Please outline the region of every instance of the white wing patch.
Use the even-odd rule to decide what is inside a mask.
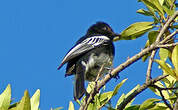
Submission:
[[[108,37],[104,36],[92,36],[94,37],[90,37],[86,39],[77,45],[71,50],[70,51],[65,57],[63,60],[63,62],[73,53],[82,47],[86,45],[89,45],[94,48],[95,47],[105,42],[110,40]],[[81,53],[86,50],[81,50],[80,49]]]
[[[88,38],[81,43],[86,43],[90,45],[94,46],[94,47],[99,45],[106,41],[110,40],[108,37],[104,36],[95,36]]]

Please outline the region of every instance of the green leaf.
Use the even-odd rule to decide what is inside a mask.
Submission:
[[[105,105],[107,102],[108,104],[108,102],[112,97],[116,95],[121,86],[124,84],[127,79],[125,79],[121,81],[114,89],[115,90],[105,93],[101,94],[100,98],[100,102],[102,102],[102,105],[101,106]]]
[[[73,105],[72,101],[69,102],[69,106],[68,110],[75,110],[74,107],[74,103]]]
[[[125,95],[126,94],[122,94],[122,95],[118,100],[116,106],[117,109],[117,106],[119,106],[125,98],[126,98],[131,94],[137,90],[140,86],[141,85],[137,85],[137,86],[130,91],[130,92]],[[126,107],[129,107],[134,100],[133,98],[132,101],[129,102]]]
[[[154,28],[153,23],[154,22],[137,22],[133,24],[132,24],[127,28],[123,31],[122,30],[120,40],[130,40],[135,39],[141,36],[151,29]]]
[[[175,68],[175,70],[177,78],[178,80],[178,45],[176,45],[173,50],[172,55],[172,62]]]
[[[175,11],[173,10],[172,10],[166,6],[163,5],[163,8],[167,15],[172,16],[173,15]]]
[[[31,105],[30,107],[31,103],[30,105],[30,99],[28,91],[26,90],[24,93],[24,95],[21,100],[19,104],[17,106],[17,110],[31,110]]]
[[[169,50],[162,48],[160,48],[159,53],[160,59],[164,61],[166,61],[168,57],[169,53]]]
[[[148,33],[149,45],[150,45],[155,42],[157,37],[159,33],[158,31],[151,31]]]
[[[116,95],[121,86],[127,81],[127,78],[123,80],[114,88],[113,95],[112,96]]]
[[[149,87],[155,94],[161,97],[160,92],[159,93],[158,89],[151,87]],[[163,84],[163,83],[160,82],[162,81],[158,81],[155,83],[153,84],[161,88],[165,88]],[[162,91],[162,95],[163,93],[166,100],[167,99],[169,98],[169,94],[168,91]]]
[[[140,106],[141,105],[135,105],[127,107],[123,110],[139,110]]]
[[[59,108],[51,109],[52,110],[60,110],[64,108],[62,107],[57,107]]]
[[[149,53],[147,54],[142,57],[142,61],[145,62],[147,58],[152,54]],[[148,39],[147,41],[144,48],[148,48],[146,47],[150,46],[149,41]]]
[[[147,16],[153,16],[153,14],[149,11],[147,11],[143,9],[139,9],[138,11],[137,9],[137,13]]]
[[[40,94],[40,90],[38,89],[35,93],[30,100],[31,104],[31,110],[38,110],[39,108]]]
[[[156,105],[155,102],[159,102],[161,100],[159,99],[151,98],[143,102],[140,106],[139,110],[146,110],[152,108]]]
[[[9,108],[11,99],[11,88],[9,83],[8,85],[4,91],[0,96],[0,110],[2,109],[7,110]]]
[[[117,106],[121,104],[121,103],[125,98],[125,94],[123,93],[118,100],[115,108],[117,108]]]
[[[142,1],[149,9],[153,11],[154,10],[158,12],[160,16],[164,17],[164,12],[162,7],[158,1],[159,0],[151,0],[153,1],[146,0],[142,0]]]
[[[166,61],[159,60],[155,60],[153,61],[157,62],[166,73],[176,78],[176,74],[173,70],[173,69],[168,66],[165,62]]]
[[[158,0],[161,6],[163,5],[164,1],[165,0]]]

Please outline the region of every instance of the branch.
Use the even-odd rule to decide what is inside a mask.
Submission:
[[[167,106],[170,110],[174,110],[173,109],[169,103],[168,103],[163,94],[162,91],[163,88],[161,88],[155,85],[150,85],[155,88],[159,91],[159,92],[161,96],[163,101],[165,104],[166,106],[167,104]],[[166,89],[166,88],[165,87],[165,89]]]
[[[174,110],[178,110],[178,97],[175,103],[175,105],[173,109]]]
[[[175,43],[162,45],[158,45],[157,47],[161,48],[165,48],[172,47],[178,45],[178,42]]]
[[[178,15],[178,11],[176,11],[173,16],[168,19],[168,22],[167,20],[164,26],[163,26],[158,35],[155,42],[158,43],[163,35],[170,25]],[[153,50],[151,54],[151,56],[149,60],[147,71],[146,76],[146,82],[148,82],[151,78],[151,70],[153,62],[154,57],[156,53],[156,50]]]
[[[146,83],[141,86],[126,98],[125,98],[117,108],[117,109],[122,110],[123,110],[128,103],[139,94],[150,86],[154,84],[156,82],[168,76],[169,75],[164,75],[162,76],[158,76],[157,78],[153,79]]]
[[[81,105],[80,110],[87,110],[87,108],[89,104],[92,100],[94,97],[104,85],[114,77],[118,75],[119,73],[120,72],[138,60],[145,55],[154,50],[160,47],[157,46],[162,44],[164,43],[159,42],[159,41],[161,37],[164,33],[165,31],[173,20],[174,20],[177,15],[178,17],[178,11],[176,11],[173,16],[169,19],[161,30],[159,36],[158,34],[156,42],[151,45],[148,47],[144,49],[140,52],[134,56],[129,59],[125,62],[121,64],[113,70],[112,71],[112,72],[106,75],[99,83],[95,85],[95,89],[89,94],[90,95],[86,97],[84,101]],[[154,83],[159,80],[167,76],[162,76],[158,77],[154,79],[149,81],[144,84],[136,91],[135,96],[133,93],[129,98],[125,98],[128,99],[122,102],[127,102],[127,103],[121,105],[123,106],[120,107],[124,108],[127,104],[128,103],[129,102],[137,95],[148,87],[149,83]]]

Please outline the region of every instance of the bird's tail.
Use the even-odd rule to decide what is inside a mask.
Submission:
[[[80,67],[83,67],[81,66],[77,66],[75,77],[75,81],[74,92],[74,99],[77,100],[75,99],[80,99],[83,95],[85,92],[84,76],[84,69]]]

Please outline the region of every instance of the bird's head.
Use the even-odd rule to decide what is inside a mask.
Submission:
[[[99,34],[104,35],[112,39],[117,36],[120,36],[118,34],[114,33],[112,29],[107,23],[101,22],[97,22],[97,23],[93,25],[88,29],[87,33],[88,35],[95,34]]]

